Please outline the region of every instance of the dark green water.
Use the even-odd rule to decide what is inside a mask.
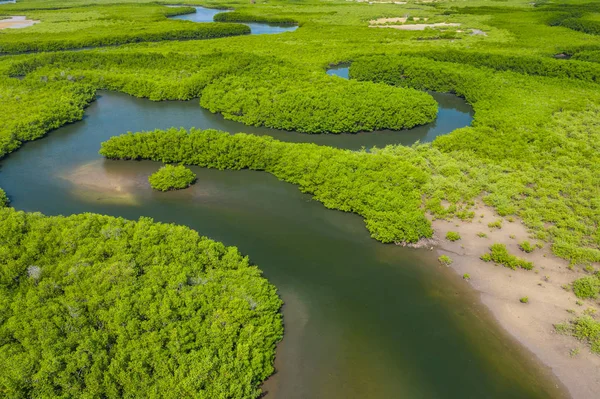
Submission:
[[[292,140],[318,141],[327,136],[302,136],[291,133],[246,128],[205,112],[194,102],[173,102],[155,103],[118,94],[106,93],[89,107],[84,120],[58,129],[45,138],[26,145],[0,162],[0,186],[6,190],[17,209],[42,212],[50,215],[95,212],[134,219],[148,215],[160,221],[184,224],[209,237],[237,247],[264,270],[265,276],[277,286],[284,301],[285,338],[278,349],[276,363],[277,373],[264,386],[268,399],[315,399],[548,398],[561,397],[550,377],[517,345],[501,331],[463,281],[448,269],[437,264],[435,251],[410,249],[378,243],[370,239],[360,217],[326,209],[292,185],[279,181],[268,173],[249,171],[221,171],[192,167],[199,180],[191,189],[160,194],[149,188],[146,177],[160,167],[154,162],[105,161],[97,155],[100,143],[112,136],[126,131],[175,126],[219,127],[235,131],[244,130],[264,134],[285,135]],[[357,147],[354,134],[327,137],[341,147]],[[364,134],[364,146],[370,139],[400,142],[401,132],[390,135]],[[456,118],[463,118],[462,112],[456,111]]]

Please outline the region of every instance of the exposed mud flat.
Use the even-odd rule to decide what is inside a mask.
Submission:
[[[576,304],[577,299],[573,292],[561,287],[586,274],[579,269],[569,270],[567,261],[552,255],[548,245],[529,254],[520,250],[518,244],[525,240],[535,243],[525,226],[516,218],[511,222],[503,220],[501,229],[490,229],[487,224],[501,218],[489,207],[479,203],[475,210],[476,214],[473,222],[436,220],[432,222],[438,241],[438,251],[452,258],[451,268],[461,275],[470,274],[469,282],[480,294],[483,302],[507,331],[537,356],[541,362],[550,367],[574,398],[586,399],[596,397],[600,391],[600,356],[591,353],[588,347],[574,338],[555,333],[554,324],[561,323],[576,316],[566,310],[580,314],[587,308],[598,309],[598,304],[591,300],[584,301],[583,307]],[[505,244],[510,253],[534,263],[534,270],[515,270],[481,260],[480,256],[489,251],[489,246],[495,243]],[[448,231],[459,232],[461,239],[454,242],[443,239]],[[571,349],[580,348],[580,354],[571,357]],[[525,305],[518,300],[526,295],[530,300]],[[477,233],[485,233],[488,237],[480,237]]]
[[[0,29],[17,29],[29,27],[40,22],[41,21],[35,20],[28,20],[26,16],[13,16],[7,19],[0,19]]]
[[[422,31],[427,28],[446,27],[457,27],[461,25],[458,23],[433,23],[431,24],[414,24],[392,25],[382,25],[384,24],[369,25],[369,27],[378,28],[388,28],[401,30],[416,31]]]
[[[118,170],[112,170],[109,162],[102,160],[97,160],[81,166],[71,172],[61,174],[60,177],[72,183],[73,187],[72,194],[86,201],[101,201],[114,204],[121,204],[136,205],[140,202],[136,197],[135,193],[136,189],[148,186],[147,177],[145,174],[133,173],[125,173],[128,171]]]

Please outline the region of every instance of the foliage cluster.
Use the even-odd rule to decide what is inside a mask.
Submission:
[[[589,315],[584,315],[572,320],[568,323],[559,324],[555,325],[555,329],[559,332],[571,335],[582,341],[586,342],[590,347],[591,351],[600,354],[600,322]]]
[[[431,225],[421,208],[420,190],[428,177],[424,172],[403,159],[383,154],[375,155],[365,152],[356,152],[309,144],[296,144],[280,142],[271,138],[242,134],[232,135],[214,130],[178,129],[173,128],[168,130],[129,134],[113,137],[102,144],[100,154],[110,159],[146,159],[170,163],[181,162],[186,164],[219,169],[243,169],[264,170],[283,180],[298,185],[302,191],[311,194],[328,208],[357,213],[365,218],[366,226],[372,237],[382,242],[415,242],[424,237],[432,237]]]
[[[261,382],[272,373],[275,346],[282,336],[281,302],[275,289],[237,249],[202,237],[186,227],[155,223],[146,217],[134,222],[118,218],[88,214],[65,217],[46,217],[40,214],[19,212],[4,207],[0,212],[0,364],[0,392],[2,397],[154,397],[251,398],[259,396]]]
[[[257,15],[247,14],[235,11],[231,12],[215,14],[214,21],[217,22],[251,22],[268,23],[288,25],[293,25],[298,22],[288,17],[276,16]]]
[[[9,205],[9,200],[4,190],[0,188],[0,208],[5,207]]]
[[[445,237],[447,240],[452,241],[456,241],[461,239],[460,233],[452,231],[448,231]]]
[[[535,247],[528,241],[524,241],[518,244],[521,250],[527,253],[530,253],[534,251]]]
[[[600,274],[597,273],[591,276],[582,277],[576,280],[572,283],[573,291],[578,298],[597,298],[598,294],[600,294]]]
[[[165,191],[183,189],[188,187],[196,181],[196,175],[191,170],[182,165],[173,166],[175,165],[166,164],[148,178],[149,182],[152,187],[153,188],[160,191]]]
[[[482,255],[481,259],[486,262],[493,262],[515,270],[518,268],[529,270],[533,269],[533,263],[526,260],[510,254],[504,244],[496,243],[490,246],[490,252]]]
[[[242,24],[200,24],[187,21],[170,20],[166,17],[196,10],[189,7],[166,7],[157,5],[126,4],[122,5],[98,6],[65,9],[58,12],[54,10],[29,10],[25,13],[29,19],[42,21],[25,29],[14,29],[4,30],[0,36],[0,54],[39,51],[51,51],[152,41],[206,39],[237,35],[250,34],[250,28]],[[22,11],[12,6],[11,13]],[[0,16],[8,10],[1,8]]]
[[[438,261],[442,264],[448,266],[453,263],[453,261],[449,256],[445,255],[440,255],[442,256],[438,257]]]

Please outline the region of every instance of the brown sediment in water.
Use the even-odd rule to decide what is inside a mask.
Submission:
[[[82,165],[74,170],[60,175],[60,177],[72,183],[74,187],[72,193],[79,197],[89,201],[101,201],[109,203],[117,203],[135,205],[138,203],[135,193],[137,189],[147,184],[147,176],[136,173],[128,173],[122,170],[112,170],[106,165],[106,161],[102,160],[95,160],[95,161]]]
[[[28,20],[26,16],[13,16],[7,19],[0,19],[0,29],[16,29],[25,28],[31,26],[40,22],[41,21],[35,20]]]
[[[450,220],[436,220],[432,222],[438,244],[435,248],[442,254],[448,255],[454,261],[449,267],[460,275],[469,274],[472,287],[479,292],[482,302],[487,306],[503,328],[534,354],[544,364],[549,367],[574,398],[586,399],[596,397],[600,391],[600,356],[593,354],[585,344],[571,337],[555,333],[554,324],[561,323],[575,316],[566,310],[571,309],[580,315],[587,308],[599,309],[595,302],[586,300],[583,307],[576,304],[577,299],[571,290],[564,290],[563,286],[584,275],[583,271],[570,270],[568,262],[553,255],[547,245],[528,254],[520,250],[518,244],[525,240],[535,243],[525,226],[517,218],[512,222],[503,220],[501,229],[490,229],[487,224],[501,218],[492,209],[480,203],[475,208],[476,215],[473,221]],[[481,260],[480,256],[489,251],[489,246],[495,243],[505,244],[510,253],[533,262],[535,269],[530,271],[521,269],[515,270]],[[443,239],[448,231],[459,232],[461,239],[454,242]],[[578,356],[571,356],[571,349],[580,348]],[[518,300],[527,295],[530,303],[524,304]],[[479,237],[477,233],[485,233],[487,237]],[[433,240],[423,244],[430,247]]]

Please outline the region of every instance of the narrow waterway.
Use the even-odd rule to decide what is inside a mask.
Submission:
[[[267,173],[251,171],[221,171],[192,167],[199,180],[190,189],[162,194],[150,189],[146,178],[161,166],[156,162],[106,161],[97,154],[101,142],[122,132],[177,126],[220,129],[272,135],[294,141],[317,141],[325,137],[339,147],[356,148],[355,137],[365,137],[363,144],[369,146],[378,141],[376,132],[359,135],[305,135],[246,127],[201,110],[196,102],[153,102],[115,93],[105,93],[87,109],[85,120],[57,129],[45,138],[27,144],[0,162],[0,186],[7,191],[15,208],[52,215],[93,212],[136,219],[142,215],[189,226],[204,235],[237,247],[264,271],[266,277],[277,286],[285,304],[283,311],[286,330],[276,358],[277,373],[264,384],[268,399],[286,399],[499,398],[560,398],[552,378],[500,329],[466,284],[446,268],[437,263],[434,252],[381,244],[370,239],[360,216],[328,210],[290,184],[282,182]],[[460,105],[450,109],[449,114],[471,123],[468,105]],[[380,135],[390,142],[402,142],[400,137],[410,131]],[[457,120],[442,125],[439,117],[435,128],[448,132]]]
[[[283,24],[261,23],[252,22],[243,24],[249,26],[253,35],[268,34],[274,34],[292,31],[294,31],[299,27],[296,25]],[[196,9],[196,13],[187,14],[170,17],[173,19],[184,20],[196,22],[213,22],[215,14],[232,11],[232,10],[213,9],[202,7],[193,7]]]

